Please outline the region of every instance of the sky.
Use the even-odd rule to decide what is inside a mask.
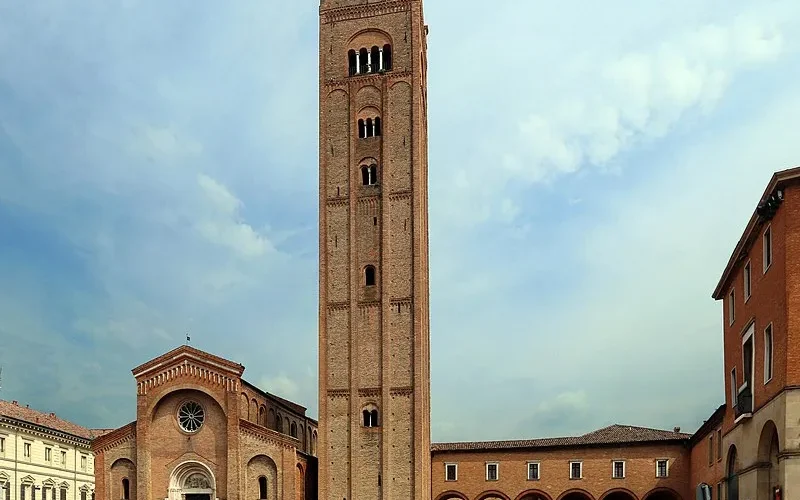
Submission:
[[[793,130],[800,112],[800,4],[792,0],[675,0],[665,3],[624,0],[426,0],[429,71],[430,252],[432,437],[434,441],[488,440],[580,434],[613,423],[693,431],[723,402],[722,307],[710,295],[772,172],[800,165],[800,145]],[[314,0],[217,2],[132,0],[43,0],[0,3],[0,363],[3,367],[0,398],[25,403],[88,427],[118,427],[135,419],[135,386],[130,369],[183,343],[189,331],[193,346],[244,364],[248,382],[304,405],[317,417],[318,169],[318,3]]]

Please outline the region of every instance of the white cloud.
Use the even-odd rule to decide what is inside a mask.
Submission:
[[[577,77],[585,78],[586,88],[580,94],[559,96],[552,101],[540,101],[540,108],[520,121],[519,127],[524,153],[506,163],[510,176],[532,182],[538,182],[576,171],[588,165],[604,166],[640,142],[660,138],[670,132],[688,111],[707,112],[713,108],[737,74],[752,66],[775,61],[783,49],[782,33],[769,30],[764,26],[740,20],[730,25],[708,25],[646,51],[629,53],[615,60],[585,67]]]
[[[292,400],[299,394],[299,387],[297,383],[285,374],[283,373],[275,376],[265,376],[259,379],[257,386],[265,391],[286,399]],[[298,402],[301,404],[308,404],[308,402]]]
[[[275,249],[267,238],[239,219],[239,210],[244,204],[223,185],[214,179],[204,174],[198,174],[198,183],[202,189],[207,199],[215,210],[209,213],[208,218],[201,220],[196,223],[200,233],[210,241],[216,244],[228,247],[242,257],[248,258],[261,256]]]

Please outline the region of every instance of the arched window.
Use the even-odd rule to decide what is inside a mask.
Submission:
[[[348,51],[348,59],[349,75],[354,76],[358,72],[356,51],[352,49]]]
[[[373,164],[369,166],[364,165],[361,167],[362,181],[363,186],[370,186],[377,185],[378,183],[377,165]]]
[[[369,51],[365,48],[361,48],[359,51],[358,58],[359,66],[357,74],[363,74],[368,73],[368,65]]]
[[[123,478],[122,481],[122,499],[125,500],[129,500],[130,496],[130,487],[128,478]]]
[[[362,413],[363,415],[363,423],[364,427],[379,427],[378,414],[378,409],[364,409]]]
[[[267,481],[266,477],[262,476],[258,478],[259,490],[259,499],[263,500],[267,498]]]
[[[374,136],[374,128],[373,119],[369,117],[366,121],[366,132],[365,137],[369,138]]]
[[[373,134],[376,138],[382,135],[381,128],[381,121],[380,117],[376,117],[374,120],[373,129],[374,127]]]
[[[380,54],[380,50],[378,46],[373,46],[370,51],[370,61],[369,59],[370,67],[370,73],[375,73],[382,70],[381,62],[382,60]]]
[[[376,276],[375,267],[371,265],[366,266],[364,271],[365,279],[365,286],[375,286],[376,282]]]
[[[383,46],[382,55],[382,67],[381,67],[383,71],[392,71],[392,49],[391,45],[387,44]]]
[[[297,427],[296,423],[292,422],[291,424],[290,431],[291,436],[297,438]]]
[[[367,131],[365,119],[359,119],[358,122],[358,128],[359,138],[366,138]]]
[[[277,431],[282,433],[283,431],[283,421],[281,415],[278,414],[276,418],[276,429]]]

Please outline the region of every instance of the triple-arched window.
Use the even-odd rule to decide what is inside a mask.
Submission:
[[[385,44],[382,48],[376,45],[369,48],[363,47],[359,50],[351,49],[348,53],[348,59],[349,75],[352,76],[366,74],[378,73],[392,70],[392,50],[391,45]]]

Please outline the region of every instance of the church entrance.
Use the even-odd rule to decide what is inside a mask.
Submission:
[[[171,474],[168,498],[164,500],[216,500],[216,488],[213,474],[207,466],[197,461],[189,461],[181,464],[175,468]]]
[[[212,500],[210,494],[204,493],[188,493],[184,495],[184,500]]]

